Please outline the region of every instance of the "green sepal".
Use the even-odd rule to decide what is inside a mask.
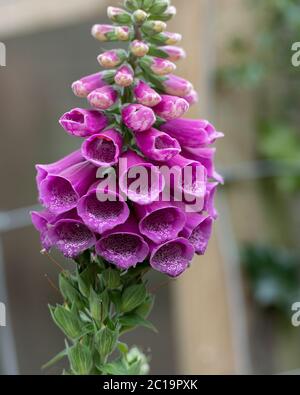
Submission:
[[[107,268],[102,274],[107,289],[112,290],[119,288],[121,284],[120,273],[119,271],[112,268]]]
[[[102,360],[103,360],[109,356],[115,349],[117,345],[117,342],[119,334],[118,331],[114,331],[108,328],[109,327],[105,327],[101,329],[95,334],[95,338],[94,338],[96,346]]]
[[[146,298],[147,292],[145,287],[144,284],[139,284],[137,285],[133,285],[125,289],[125,290],[122,295],[121,306],[121,311],[125,313],[134,310],[144,302]]]
[[[64,333],[69,339],[75,340],[82,336],[86,332],[79,319],[77,315],[70,311],[70,310],[58,305],[59,306],[55,307],[49,306],[50,311],[53,319],[56,324]]]
[[[119,319],[120,324],[122,325],[121,332],[122,333],[124,333],[136,328],[136,327],[141,326],[146,328],[156,333],[158,332],[154,325],[149,321],[143,318],[137,314],[135,313],[131,313],[123,316]]]
[[[86,346],[78,342],[73,347],[69,348],[68,352],[68,356],[70,363],[72,371],[77,375],[88,375],[91,371],[93,367],[93,359],[92,354],[89,348]]]
[[[148,55],[151,56],[167,59],[169,56],[166,52],[154,45],[150,45]]]
[[[170,5],[170,1],[168,0],[155,0],[155,1],[153,5],[149,10],[149,12],[153,15],[159,15],[165,12]]]

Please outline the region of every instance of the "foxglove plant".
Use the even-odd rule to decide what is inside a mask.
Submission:
[[[55,247],[76,264],[74,274],[64,270],[60,273],[59,284],[64,303],[49,308],[54,321],[67,337],[66,348],[47,365],[66,357],[71,365],[66,374],[146,374],[149,368],[147,357],[137,348],[130,349],[119,339],[123,334],[140,326],[155,329],[148,319],[155,298],[146,287],[145,274],[153,269],[175,278],[189,268],[194,254],[203,255],[206,250],[217,215],[214,205],[214,197],[218,184],[224,182],[214,167],[215,150],[211,145],[222,136],[207,120],[182,119],[191,104],[197,103],[198,96],[191,83],[173,74],[176,68],[175,62],[186,57],[183,49],[176,46],[181,40],[181,34],[166,32],[166,22],[176,14],[176,9],[166,0],[124,0],[124,8],[108,7],[108,16],[113,24],[92,27],[92,35],[101,42],[116,41],[126,42],[129,48],[106,51],[98,56],[98,62],[105,70],[79,79],[72,84],[72,90],[77,97],[86,99],[91,108],[73,108],[60,118],[59,123],[67,133],[82,140],[80,149],[52,164],[36,166],[39,199],[44,211],[31,213],[33,225],[39,231],[44,253]],[[138,185],[138,175],[145,177]],[[113,359],[116,349],[120,355]]]

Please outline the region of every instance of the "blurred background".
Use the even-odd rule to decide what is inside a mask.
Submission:
[[[159,329],[159,335],[143,330],[128,337],[129,343],[141,346],[152,355],[152,374],[259,374],[300,373],[300,328],[292,325],[292,305],[300,300],[299,226],[300,222],[300,68],[292,65],[292,44],[300,40],[300,0],[172,0],[179,13],[168,29],[184,34],[183,43],[189,58],[178,66],[178,73],[192,81],[200,94],[200,102],[190,112],[189,116],[207,118],[227,136],[218,144],[218,169],[226,177],[226,185],[219,190],[217,204],[220,215],[206,256],[194,260],[193,267],[181,279],[164,284],[165,278],[154,273],[150,281],[158,299],[151,319]],[[7,327],[0,327],[0,374],[60,374],[60,366],[44,372],[39,367],[64,347],[62,335],[50,319],[47,304],[59,302],[59,295],[50,282],[56,283],[58,273],[55,266],[47,257],[40,254],[39,236],[30,223],[28,212],[37,203],[34,164],[52,162],[76,148],[79,144],[62,131],[57,121],[61,114],[85,103],[71,94],[71,82],[98,69],[96,58],[102,46],[90,36],[91,24],[106,22],[106,5],[118,5],[120,1],[88,0],[14,0],[0,0],[0,41],[5,43],[7,51],[6,67],[0,67],[0,101],[1,135],[0,175],[1,183],[0,206],[0,302],[6,303]],[[67,267],[61,256],[54,254],[55,258]]]

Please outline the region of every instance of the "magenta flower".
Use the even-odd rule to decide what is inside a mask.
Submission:
[[[185,226],[181,234],[183,237],[187,238],[194,248],[197,255],[204,255],[206,251],[212,232],[213,219],[209,215],[205,215],[194,213],[186,213],[187,219]]]
[[[134,80],[134,73],[132,67],[128,65],[123,65],[118,69],[114,79],[116,84],[122,87],[126,87],[131,86]]]
[[[108,68],[112,68],[118,66],[123,63],[123,62],[127,57],[127,53],[125,50],[121,49],[117,49],[113,50],[107,51],[99,55],[97,59],[99,63],[102,67]]]
[[[210,178],[214,178],[216,180],[220,183],[224,183],[224,180],[222,176],[216,172],[214,164],[214,158],[216,150],[216,148],[202,147],[198,148],[194,148],[186,147],[184,151],[183,152],[183,156],[188,157],[186,158],[192,159],[199,162],[206,168],[208,177]]]
[[[49,251],[53,245],[53,243],[49,235],[49,224],[55,220],[56,216],[45,210],[40,212],[34,211],[30,212],[32,222],[37,231],[40,233],[40,238],[42,247],[46,250]]]
[[[165,133],[153,128],[152,128],[144,132],[136,134],[136,142],[138,147],[145,156],[150,159],[155,161],[162,162],[166,161],[177,155],[181,152],[181,148],[177,140]]]
[[[112,230],[105,233],[96,245],[96,253],[101,256],[109,262],[121,269],[128,269],[131,267],[135,266],[146,259],[149,253],[149,248],[147,244],[139,233],[138,226],[133,217],[130,217],[128,221],[124,224],[119,226]]]
[[[161,96],[158,93],[142,80],[139,80],[135,88],[134,89],[134,94],[138,103],[148,107],[153,107],[160,103],[162,99],[161,100]]]
[[[59,123],[65,130],[68,134],[78,137],[87,137],[100,132],[108,125],[108,120],[106,116],[102,113],[98,111],[94,110],[85,110],[80,108],[76,108],[66,113],[60,118]]]
[[[88,94],[95,90],[107,85],[107,81],[112,74],[114,74],[114,71],[103,71],[90,75],[86,76],[76,81],[72,84],[72,89],[74,93],[76,96],[84,98],[88,96]]]
[[[101,110],[106,110],[113,106],[116,102],[118,97],[117,93],[112,86],[105,86],[103,87],[95,90],[91,92],[88,96],[88,100],[91,106]]]
[[[193,88],[193,85],[188,81],[180,77],[174,75],[170,75],[166,77],[166,78],[163,82],[163,86],[166,94],[182,97],[189,95]]]
[[[190,93],[188,95],[184,96],[184,98],[189,104],[191,106],[197,103],[198,103],[199,99],[198,93],[193,89],[192,89]]]
[[[85,140],[82,146],[82,154],[85,159],[90,162],[99,167],[104,166],[111,166],[117,163],[120,155],[122,151],[123,143],[123,139],[120,133],[113,129],[111,129],[92,136]]]
[[[160,103],[153,108],[156,114],[167,121],[170,121],[181,117],[188,111],[189,107],[189,105],[187,101],[182,98],[174,96],[166,95],[161,95],[162,99]]]
[[[96,179],[96,167],[88,162],[82,162],[66,168],[62,171],[54,175],[50,173],[40,184],[39,189],[41,201],[42,201],[44,206],[52,213],[57,215],[68,211],[74,208],[76,208],[79,198],[84,195]]]
[[[135,210],[139,219],[140,219],[139,226],[140,232],[150,240],[156,244],[162,244],[177,237],[184,227],[186,220],[185,213],[179,208],[168,202],[163,202],[155,202],[148,205],[140,206],[142,205],[135,205]]]
[[[151,128],[156,121],[155,113],[149,108],[139,104],[131,104],[126,106],[122,110],[122,119],[125,125],[130,129],[136,132],[143,132]]]
[[[78,214],[86,225],[90,229],[94,232],[101,234],[116,227],[117,226],[126,222],[129,216],[130,212],[128,207],[121,196],[116,191],[103,190],[98,187],[99,182],[96,182],[89,190],[87,194],[82,197],[79,201],[77,207]]]
[[[173,188],[179,192],[178,197],[179,198],[183,199],[183,201],[194,202],[196,198],[199,211],[203,208],[206,191],[207,172],[204,166],[199,163],[199,162],[187,159],[180,155],[177,156],[169,160],[167,163],[169,167],[174,168],[174,172],[176,175],[176,180],[173,180]]]
[[[175,46],[163,46],[159,48],[159,49],[164,52],[168,55],[168,60],[174,62],[181,60],[186,58],[186,53],[183,48],[182,48]]]
[[[214,205],[215,194],[219,183],[207,183],[206,190],[206,192],[204,204],[204,209],[209,215],[209,216],[215,220],[217,219],[218,215],[218,213]]]
[[[183,273],[188,267],[192,259],[195,252],[194,248],[188,240],[184,238],[177,238],[162,245],[153,249],[151,254],[150,263],[153,269],[159,271],[172,277],[177,277]]]
[[[208,121],[204,120],[180,119],[176,119],[165,123],[161,127],[162,130],[178,140],[181,145],[185,147],[193,147],[197,148],[200,146],[204,146],[209,144],[213,144],[217,139],[223,137],[224,135],[216,130]]]
[[[124,195],[134,202],[143,205],[150,204],[158,198],[165,186],[165,182],[158,168],[145,160],[134,152],[129,150],[124,154],[122,156],[119,165],[119,186]]]
[[[50,174],[52,175],[57,174],[72,166],[80,163],[84,161],[84,159],[82,155],[80,150],[73,152],[67,156],[54,163],[50,164],[42,165],[44,164],[37,164],[36,167],[37,175],[36,179],[38,187],[39,188],[42,181]]]
[[[55,247],[67,258],[73,258],[77,257],[80,253],[94,246],[96,242],[96,237],[81,220],[77,215],[71,215],[71,218],[64,218],[59,220],[49,229],[49,233],[50,239]]]

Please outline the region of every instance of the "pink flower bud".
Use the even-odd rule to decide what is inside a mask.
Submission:
[[[158,105],[153,108],[156,114],[167,121],[173,120],[181,117],[188,111],[189,107],[189,105],[187,101],[182,98],[177,97],[175,96],[163,95],[161,96],[162,100]]]
[[[169,74],[175,71],[177,66],[173,63],[167,60],[156,57],[145,56],[141,61],[140,61],[142,66],[143,65],[150,68],[154,74],[162,76]]]
[[[136,40],[132,42],[130,46],[130,49],[133,54],[138,57],[142,57],[146,55],[149,51],[149,47],[145,42],[137,40]]]
[[[108,84],[108,82],[115,72],[111,70],[107,71],[104,71],[90,75],[84,77],[79,80],[75,81],[72,85],[72,89],[75,95],[83,98],[87,97],[89,93],[96,89],[100,88]]]
[[[118,66],[127,58],[127,53],[125,50],[121,49],[114,49],[116,50],[111,50],[103,53],[99,55],[97,59],[99,63],[102,67],[110,68]]]
[[[175,62],[186,58],[186,53],[183,48],[178,47],[174,46],[163,46],[159,48],[159,49],[164,52],[168,55],[168,57],[167,59],[173,62]]]
[[[130,31],[129,27],[125,26],[117,26],[101,24],[101,25],[97,24],[99,25],[94,25],[91,32],[92,36],[100,41],[116,41],[118,40],[123,41],[127,41],[129,40],[131,31]]]
[[[182,39],[182,35],[177,33],[165,32],[157,34],[151,38],[156,42],[154,43],[165,45],[175,45],[179,43]]]
[[[197,92],[193,89],[192,90],[188,95],[184,96],[184,98],[190,105],[190,106],[195,104],[199,101],[199,97]]]
[[[114,22],[116,23],[125,24],[129,24],[131,21],[131,15],[123,9],[122,8],[114,7],[108,7],[107,12],[108,17]]]
[[[118,70],[115,76],[115,83],[120,86],[125,87],[132,85],[134,77],[134,73],[130,65],[122,65]]]
[[[87,110],[79,108],[76,108],[66,113],[60,118],[59,122],[62,127],[66,130],[66,132],[74,136],[81,137],[87,137],[100,132],[108,125],[108,120],[106,116],[102,113],[98,111],[94,110]]]
[[[160,103],[161,99],[162,100],[159,94],[147,84],[144,82],[140,80],[134,90],[134,92],[136,99],[138,103],[148,107],[153,107]]]
[[[156,121],[155,113],[149,108],[139,104],[131,104],[124,107],[122,111],[122,119],[125,125],[130,129],[136,132],[142,132],[151,128]]]
[[[117,92],[110,86],[106,86],[99,89],[97,89],[91,92],[88,96],[88,100],[91,106],[102,110],[106,110],[112,106],[117,100]]]
[[[185,97],[187,95],[191,92],[193,88],[192,84],[188,81],[180,77],[171,74],[171,75],[167,76],[165,80],[163,82],[164,89],[167,94],[181,97]]]

